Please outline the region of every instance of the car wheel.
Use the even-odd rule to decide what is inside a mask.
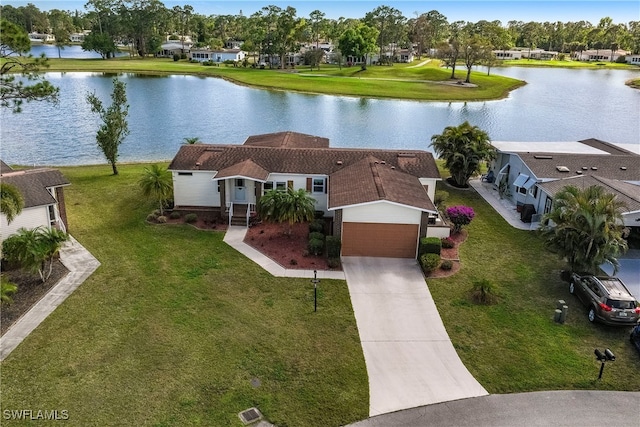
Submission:
[[[575,290],[575,286],[573,282],[570,282],[569,289],[570,294],[574,294]]]
[[[595,308],[590,308],[588,314],[588,318],[590,322],[594,322],[596,318]]]

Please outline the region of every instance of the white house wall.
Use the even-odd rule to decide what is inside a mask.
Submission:
[[[640,211],[634,211],[636,212],[632,212],[625,214],[622,216],[624,224],[627,227],[640,227]]]
[[[284,182],[293,181],[293,189],[295,190],[307,188],[307,178],[320,178],[325,180],[326,185],[328,185],[327,175],[295,175],[285,174],[271,173],[267,180],[274,182],[274,189],[276,182]],[[328,200],[327,193],[326,191],[322,193],[310,193],[315,200],[315,209],[324,211],[326,214],[328,211]]]
[[[428,186],[428,190],[427,191],[429,198],[433,201],[435,198],[435,192],[437,179],[433,178],[419,178],[420,183],[424,186]]]
[[[174,200],[175,205],[180,206],[189,206],[220,207],[220,196],[218,192],[217,182],[212,180],[214,174],[210,171],[202,172],[192,171],[182,173],[191,173],[191,175],[180,175],[179,172],[173,172]]]
[[[345,208],[342,211],[342,222],[348,222],[378,223],[403,224],[421,224],[421,211],[385,202],[378,202],[376,203],[368,204]]]
[[[49,221],[48,206],[38,206],[36,207],[23,209],[21,213],[9,225],[4,214],[0,214],[0,241],[11,235],[21,228],[32,229],[41,226],[48,227],[50,226]]]

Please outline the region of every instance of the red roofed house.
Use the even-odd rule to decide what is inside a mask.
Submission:
[[[419,237],[445,229],[448,237],[448,228],[436,229],[435,224],[440,222],[433,202],[436,182],[441,178],[432,154],[427,151],[330,148],[328,139],[294,132],[281,132],[250,137],[241,145],[217,145],[201,144],[183,145],[169,166],[173,176],[175,209],[207,208],[233,223],[246,225],[259,199],[268,189],[305,188],[316,201],[316,210],[325,212],[325,216],[333,218],[333,234],[340,237],[342,242],[342,256],[416,257]]]

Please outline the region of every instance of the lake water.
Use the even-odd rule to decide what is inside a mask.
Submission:
[[[418,102],[314,95],[255,89],[237,85],[219,79],[190,76],[143,76],[128,74],[119,76],[127,85],[130,134],[120,147],[120,162],[170,160],[187,137],[199,137],[203,142],[240,144],[250,135],[290,130],[329,138],[333,147],[363,147],[428,150],[431,136],[442,132],[444,128],[468,121],[486,131],[493,141],[573,141],[589,138],[598,138],[640,152],[640,92],[623,85],[626,80],[640,76],[640,70],[589,70],[522,68],[497,68],[491,72],[525,80],[529,84],[511,93],[507,99],[484,102]],[[56,106],[46,103],[28,103],[20,114],[13,114],[5,109],[0,112],[0,158],[11,164],[44,165],[68,165],[106,163],[96,145],[94,136],[101,123],[85,101],[87,93],[94,92],[109,106],[113,77],[99,73],[47,73],[46,78],[61,89],[60,103]]]
[[[80,45],[69,45],[59,49],[57,46],[49,44],[33,44],[29,53],[38,58],[42,53],[49,58],[81,59],[99,59],[102,57],[99,53],[91,51],[84,51]],[[126,56],[129,54],[125,52],[117,52],[115,56]]]

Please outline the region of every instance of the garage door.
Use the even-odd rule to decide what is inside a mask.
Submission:
[[[342,234],[342,256],[351,256],[389,257],[398,258],[414,258],[416,255],[418,232],[418,225],[404,224],[366,223],[357,223],[347,222],[343,223]]]

